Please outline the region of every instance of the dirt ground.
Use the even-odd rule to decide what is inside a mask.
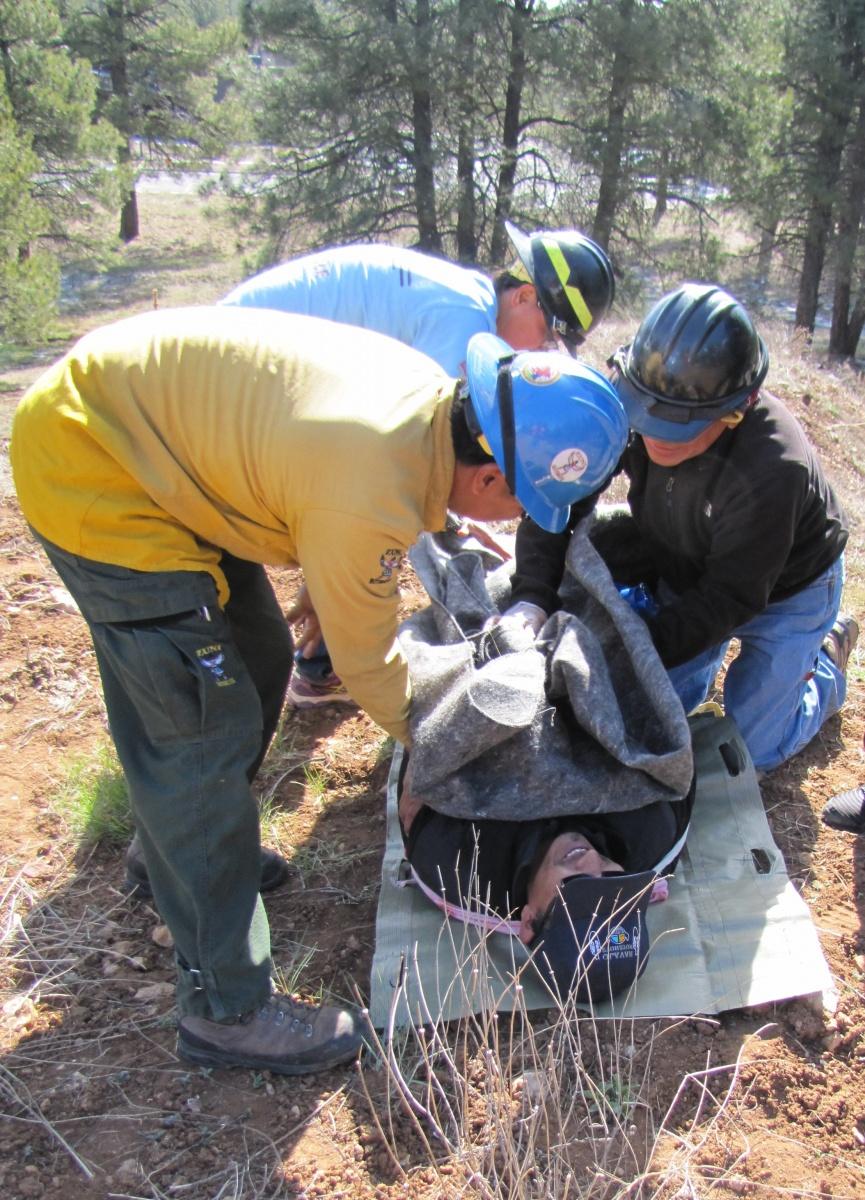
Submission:
[[[182,1064],[174,1055],[171,953],[154,909],[124,897],[121,844],[81,849],[57,809],[56,794],[72,754],[92,754],[106,740],[104,717],[89,638],[22,522],[7,481],[0,507],[0,707],[3,713],[0,816],[3,971],[0,988],[0,1196],[17,1197],[179,1197],[208,1200],[226,1197],[427,1198],[487,1194],[452,1157],[425,1142],[406,1115],[387,1101],[387,1074],[372,1055],[356,1066],[298,1080],[245,1071],[204,1071]],[[568,1194],[699,1197],[715,1194],[865,1198],[865,842],[825,829],[818,817],[828,796],[864,780],[865,676],[858,653],[851,666],[849,701],[806,751],[761,782],[764,803],[791,876],[809,904],[839,994],[833,1012],[811,997],[714,1018],[645,1022],[628,1033],[634,1055],[651,1044],[652,1060],[640,1099],[639,1142],[630,1173],[605,1181],[593,1159]],[[389,749],[380,731],[361,713],[331,708],[289,720],[259,784],[271,803],[273,841],[294,867],[287,887],[267,897],[276,959],[301,992],[365,997],[369,985]],[[862,542],[863,385],[854,376],[801,367],[791,358],[775,384],[818,441]],[[864,620],[861,556],[851,551],[847,607]],[[496,1195],[553,1197],[535,1177]],[[653,1132],[678,1093],[668,1132],[650,1159]],[[23,371],[1,401],[7,419],[27,379]],[[273,575],[287,604],[298,582],[291,571]],[[603,1056],[622,1030],[601,1030],[593,1053]],[[406,606],[420,602],[408,579]],[[629,1188],[649,1163],[655,1174]]]

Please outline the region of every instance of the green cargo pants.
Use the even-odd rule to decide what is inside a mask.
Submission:
[[[40,538],[49,558],[89,624],[101,677],[110,729],[125,776],[156,904],[175,941],[178,1012],[224,1021],[254,1008],[270,994],[271,961],[268,923],[259,894],[260,848],[258,808],[249,788],[277,724],[292,665],[292,637],[263,567],[224,554],[221,563],[232,593],[225,609],[219,608],[214,581],[207,572],[139,572],[74,556]]]

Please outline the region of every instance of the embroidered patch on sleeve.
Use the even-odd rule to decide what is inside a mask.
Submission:
[[[369,583],[373,584],[390,582],[395,572],[399,570],[403,557],[403,551],[396,549],[387,549],[380,557],[381,572],[378,576],[370,577]]]

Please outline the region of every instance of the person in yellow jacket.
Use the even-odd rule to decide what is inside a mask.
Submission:
[[[371,717],[396,738],[407,741],[411,683],[396,640],[398,571],[402,556],[421,531],[443,528],[448,510],[483,521],[515,517],[525,508],[551,529],[563,527],[571,503],[621,451],[627,428],[623,410],[606,379],[562,354],[515,354],[492,335],[480,334],[466,390],[423,355],[382,335],[313,318],[266,311],[203,307],[148,313],[93,331],[45,373],[21,400],[13,425],[11,460],[22,511],[90,625],[112,733],[120,758],[155,900],[174,938],[178,971],[179,1054],[203,1065],[240,1065],[292,1074],[321,1069],[355,1056],[363,1038],[361,1016],[350,1008],[304,1006],[272,993],[269,933],[261,898],[258,811],[249,787],[276,725],[292,663],[292,638],[261,564],[299,564],[339,674]]]

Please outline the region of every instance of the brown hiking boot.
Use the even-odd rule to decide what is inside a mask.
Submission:
[[[859,625],[852,616],[840,615],[823,641],[822,646],[823,651],[841,673],[845,674],[849,658],[858,641],[859,631]]]
[[[359,1010],[334,1006],[318,1006],[275,994],[255,1010],[229,1024],[216,1022],[195,1016],[185,1016],[179,1021],[177,1049],[180,1058],[206,1067],[245,1067],[289,1075],[297,1075],[321,1071],[355,1058],[363,1043],[363,1017]]]

